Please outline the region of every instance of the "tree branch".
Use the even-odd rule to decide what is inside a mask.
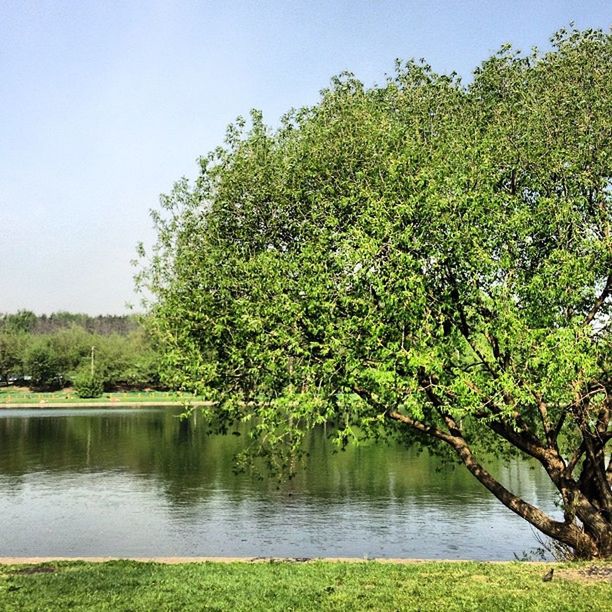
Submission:
[[[434,392],[434,381],[428,380],[423,372],[419,376],[420,385],[432,405],[446,422],[448,433],[433,424],[428,424],[396,411],[385,411],[387,416],[444,442],[453,447],[466,466],[478,479],[486,487],[505,505],[548,535],[565,542],[577,549],[589,546],[589,536],[585,534],[572,523],[573,519],[560,523],[554,521],[544,513],[513,494],[496,481],[474,458],[459,426],[445,408],[444,401]],[[604,533],[607,528],[604,519],[596,508],[580,491],[577,484],[566,469],[566,464],[556,449],[545,446],[528,430],[517,432],[502,422],[503,415],[499,412],[500,420],[486,423],[493,431],[524,452],[537,459],[543,466],[565,499],[571,499],[571,512],[565,516],[573,517],[575,512],[582,522],[587,520],[593,528]]]
[[[550,447],[557,449],[557,437],[555,431],[551,426],[548,414],[547,406],[540,393],[532,390],[532,394],[535,400],[540,416],[546,439]]]
[[[432,425],[429,425],[422,422],[407,415],[394,411],[387,412],[387,416],[393,420],[400,422],[413,428],[421,432],[432,436],[449,444],[452,444],[453,436],[450,434]]]
[[[495,497],[511,510],[529,522],[545,534],[566,543],[576,549],[586,548],[590,546],[589,538],[575,525],[555,521],[538,508],[512,493],[499,482],[483,467],[479,464],[465,440],[461,435],[447,433],[435,427],[427,425],[407,415],[392,411],[387,413],[388,417],[442,440],[452,447],[467,468]]]
[[[489,409],[500,419],[487,422],[487,426],[496,433],[521,450],[531,456],[537,459],[542,463],[550,461],[550,451],[555,452],[555,448],[547,449],[533,433],[529,430],[519,413],[512,415],[516,422],[522,428],[518,432],[505,425],[502,420],[503,414],[501,410],[489,401]],[[448,412],[444,409],[444,404],[440,398],[436,395],[433,389],[433,380],[427,380],[424,374],[419,375],[419,382],[422,388],[432,405],[436,407],[445,420],[450,430],[453,426],[448,420],[449,416]],[[484,415],[474,415],[482,420],[486,416]],[[453,421],[455,428],[456,423]]]
[[[583,440],[575,451],[567,465],[565,469],[566,474],[570,479],[574,469],[575,469],[581,457],[584,453],[586,449]]]
[[[555,439],[557,439],[561,431],[568,413],[567,409],[563,409],[561,414],[554,429],[554,433]]]
[[[585,319],[584,324],[586,325],[590,324],[597,314],[599,310],[605,301],[612,291],[612,273],[608,276],[605,287],[600,295],[596,300],[593,306],[587,315]]]
[[[583,431],[583,439],[592,472],[591,476],[600,491],[601,498],[608,513],[612,512],[612,492],[606,478],[605,471],[604,455],[603,450],[596,450],[593,445],[590,431]],[[589,479],[589,475],[585,476]]]

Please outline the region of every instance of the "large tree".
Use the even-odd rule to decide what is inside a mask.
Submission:
[[[348,73],[335,78],[316,106],[290,112],[274,131],[253,111],[249,128],[241,119],[229,129],[225,145],[203,159],[196,184],[180,181],[155,215],[160,240],[140,280],[153,292],[152,325],[165,347],[166,381],[218,399],[217,416],[254,419],[254,451],[279,468],[288,468],[307,428],[326,422],[334,425],[339,439],[393,434],[452,452],[504,505],[582,557],[612,557],[612,464],[606,454],[612,407],[611,295],[612,285],[611,135],[612,39],[608,32],[570,30],[555,34],[550,52],[522,55],[508,46],[482,64],[467,87],[455,76],[436,75],[424,62],[397,63],[396,72],[381,85],[367,88]],[[559,492],[565,518],[557,520],[509,490],[486,469],[481,459],[489,452],[522,454],[539,461]]]

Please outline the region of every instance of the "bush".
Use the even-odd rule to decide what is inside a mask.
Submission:
[[[81,398],[94,398],[99,397],[103,394],[104,386],[103,381],[95,375],[93,375],[88,371],[81,371],[74,375],[73,380],[73,384],[77,395]]]

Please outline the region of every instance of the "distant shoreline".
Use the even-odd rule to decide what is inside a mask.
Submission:
[[[182,401],[178,400],[168,401],[119,401],[105,400],[107,401],[85,402],[77,402],[69,401],[63,402],[41,401],[34,403],[0,403],[0,410],[20,409],[75,408],[120,408],[131,407],[135,408],[146,407],[178,407],[187,405],[198,407],[212,405],[213,402],[205,401]]]

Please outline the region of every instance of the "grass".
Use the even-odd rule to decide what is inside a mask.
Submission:
[[[64,403],[110,403],[131,402],[136,403],[157,401],[161,402],[194,400],[192,395],[173,391],[129,391],[104,393],[100,398],[86,399],[79,398],[71,387],[53,392],[37,392],[31,391],[26,387],[10,387],[0,387],[0,405],[25,404]]]
[[[61,561],[34,566],[0,566],[0,610],[101,610],[125,611],[178,610],[385,610],[479,610],[588,611],[609,610],[612,599],[612,583],[601,580],[569,579],[570,573],[579,576],[584,565],[557,565],[555,579],[544,584],[540,577],[549,569],[549,565],[517,563],[435,562],[396,564],[373,562],[352,563],[332,562],[209,563],[168,565],[130,561],[113,561],[99,564],[82,562]]]

